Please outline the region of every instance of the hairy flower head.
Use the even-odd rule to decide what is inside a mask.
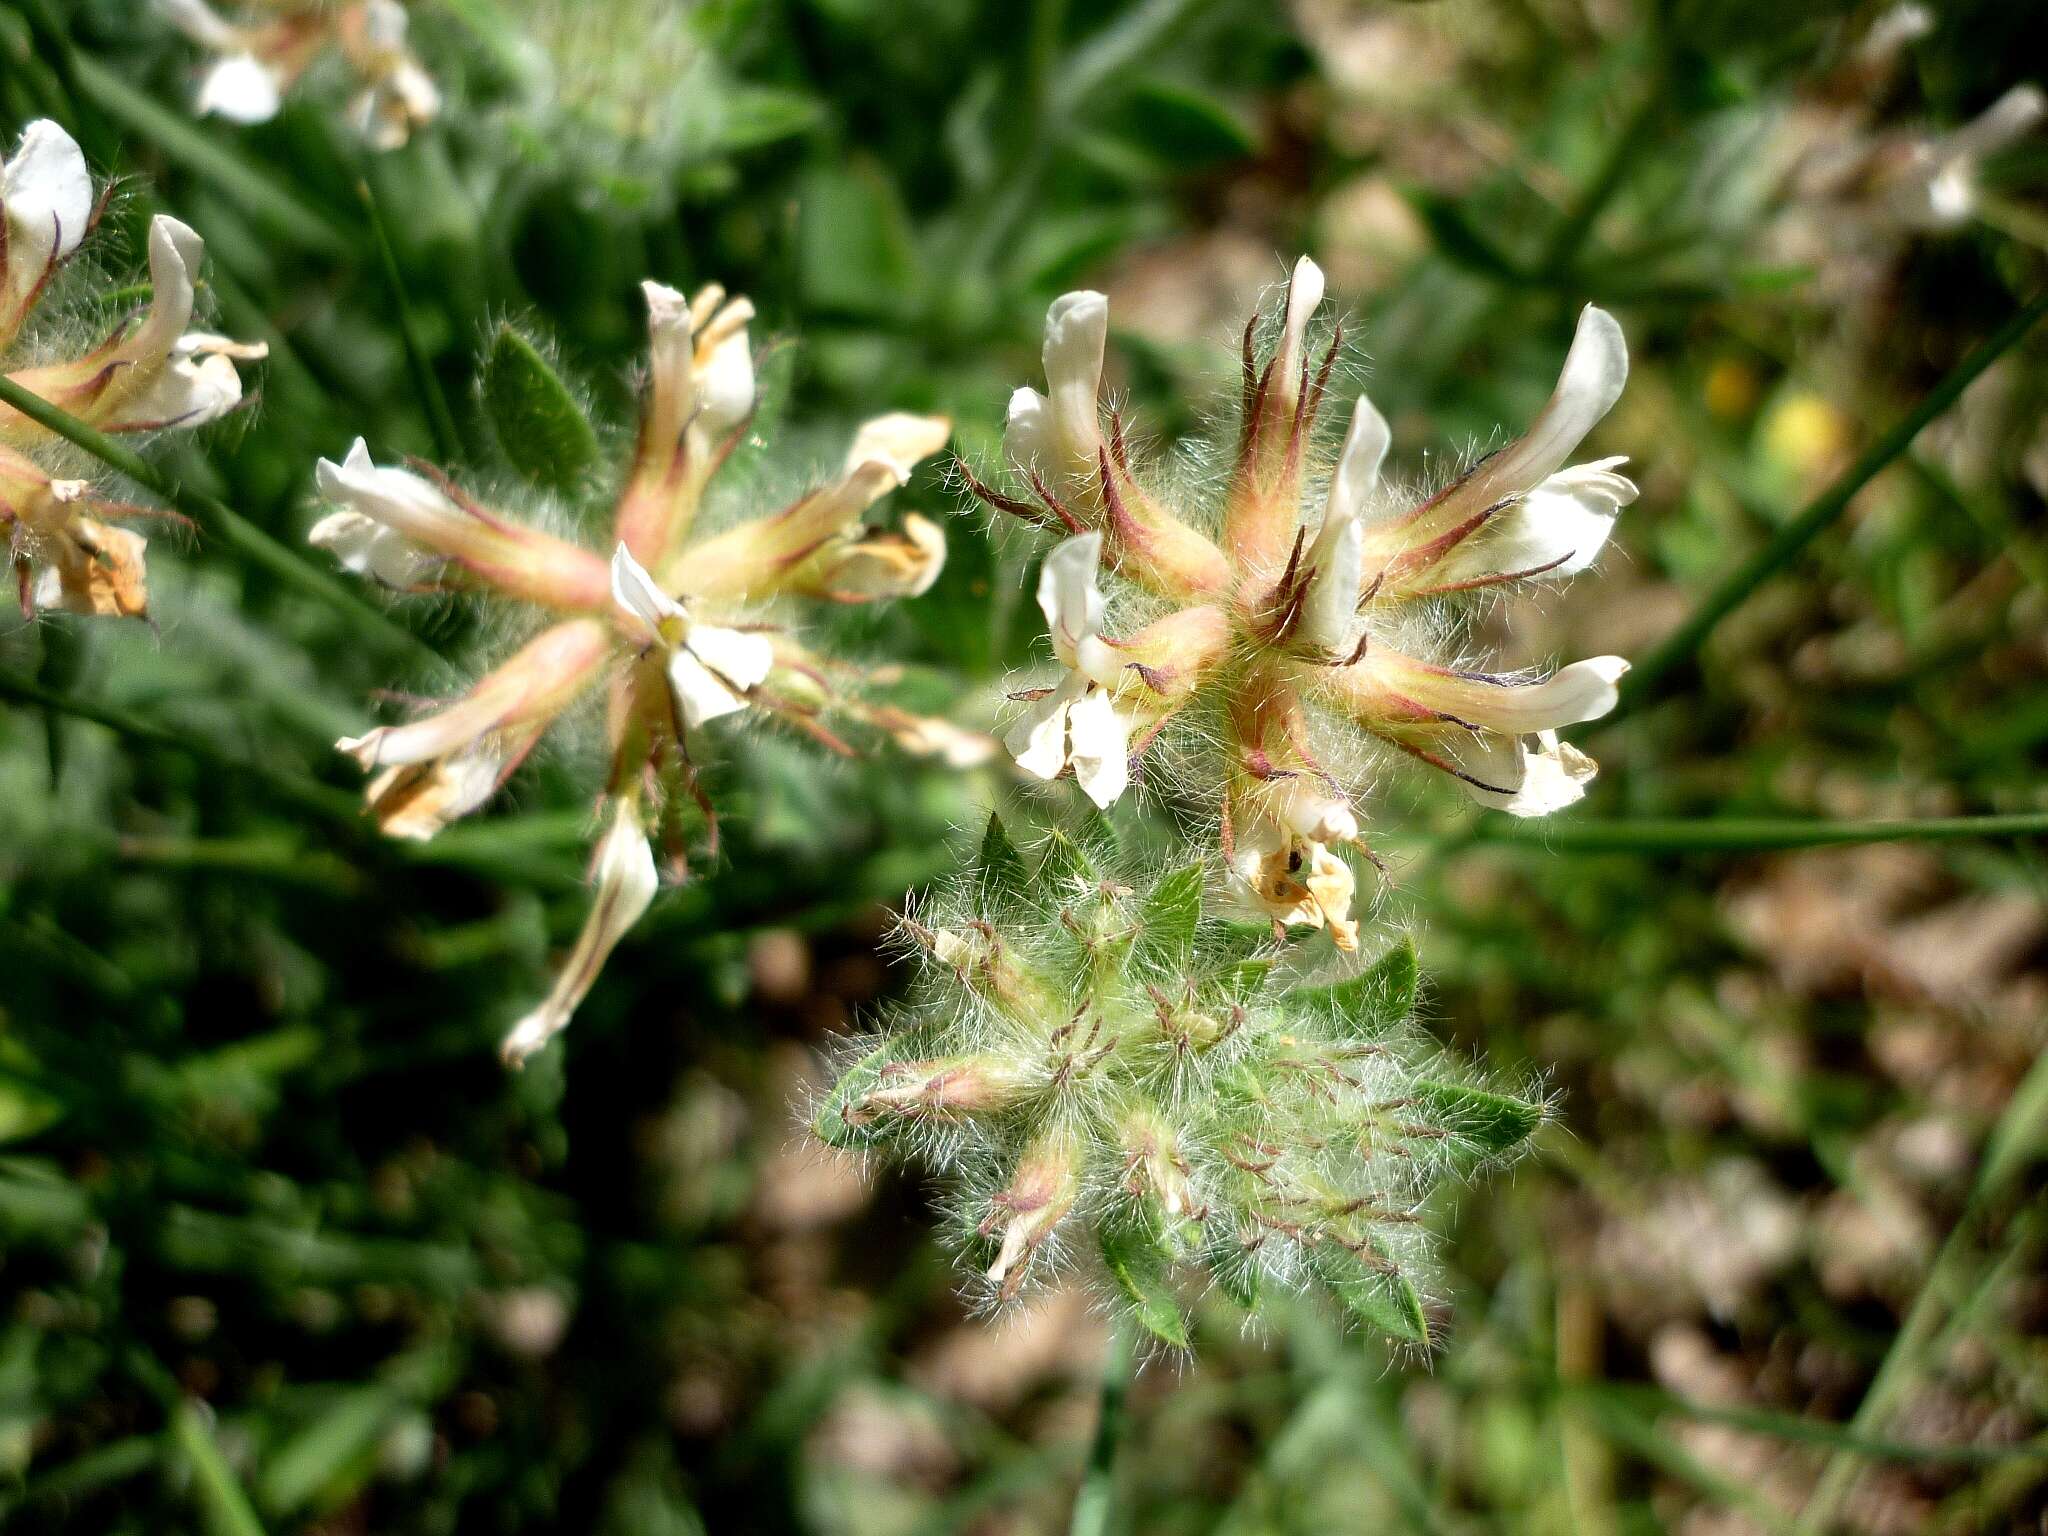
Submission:
[[[807,598],[855,604],[925,591],[943,564],[945,540],[933,524],[911,516],[900,532],[867,525],[868,511],[946,443],[947,420],[893,412],[862,425],[840,467],[781,509],[704,531],[699,520],[708,489],[746,430],[756,403],[749,302],[710,286],[690,297],[652,281],[644,285],[651,341],[638,435],[619,480],[606,539],[590,548],[478,500],[431,466],[378,465],[360,439],[341,461],[321,461],[316,480],[331,510],[308,534],[349,570],[400,592],[469,591],[530,618],[531,639],[460,696],[427,713],[338,743],[370,773],[367,807],[388,835],[424,839],[486,802],[560,716],[583,698],[602,697],[610,762],[604,785],[610,819],[590,922],[550,1001],[506,1040],[507,1057],[522,1060],[564,1025],[609,951],[651,898],[652,838],[677,878],[685,873],[692,807],[716,834],[716,815],[697,777],[701,732],[741,715],[779,724],[843,752],[842,721],[881,731],[909,749],[964,764],[985,757],[993,744],[941,721],[927,720],[865,697],[866,672],[817,650],[792,629],[791,610]]]
[[[861,1042],[812,1122],[825,1142],[924,1163],[948,1175],[953,1229],[992,1301],[1009,1300],[1035,1278],[1070,1270],[1093,1278],[1157,1337],[1182,1348],[1189,1342],[1179,1297],[1210,1281],[1252,1312],[1273,1292],[1317,1289],[1333,1296],[1364,1326],[1408,1344],[1426,1343],[1430,1239],[1422,1207],[1435,1187],[1508,1159],[1547,1116],[1542,1098],[1487,1089],[1423,1043],[1407,1022],[1416,982],[1413,952],[1403,943],[1337,986],[1284,986],[1268,929],[1229,923],[1212,860],[1138,877],[1112,849],[1084,847],[1056,832],[1035,860],[1021,856],[995,821],[965,882],[903,922],[922,972],[906,1006],[878,1035]]]
[[[1389,429],[1368,398],[1356,399],[1340,454],[1319,481],[1312,444],[1339,341],[1314,357],[1309,326],[1324,293],[1321,270],[1304,257],[1291,278],[1277,344],[1261,367],[1246,328],[1240,437],[1220,509],[1189,506],[1129,451],[1122,417],[1099,400],[1109,311],[1101,294],[1069,293],[1050,308],[1043,351],[1047,390],[1021,389],[1011,398],[1005,444],[1019,492],[969,482],[986,502],[1069,537],[1047,556],[1038,594],[1063,672],[1053,686],[1032,690],[1006,741],[1025,772],[1047,780],[1071,769],[1087,795],[1105,809],[1141,774],[1163,733],[1179,719],[1201,721],[1179,779],[1216,819],[1240,896],[1278,923],[1323,927],[1342,949],[1357,947],[1350,868],[1331,850],[1359,836],[1353,742],[1383,743],[1456,778],[1479,802],[1519,815],[1542,815],[1578,800],[1594,766],[1555,733],[1612,709],[1625,662],[1602,656],[1539,675],[1494,673],[1449,652],[1442,612],[1476,591],[1561,580],[1590,566],[1636,489],[1611,458],[1574,465],[1572,455],[1622,391],[1628,356],[1618,324],[1597,307],[1584,310],[1554,395],[1526,433],[1432,496],[1406,498],[1383,479]],[[1124,596],[1160,617],[1121,633],[1110,617]]]
[[[37,322],[52,281],[93,230],[100,204],[81,150],[61,126],[42,119],[28,125],[12,155],[0,163],[0,359],[11,382],[104,432],[139,433],[199,426],[232,411],[243,399],[236,362],[262,358],[267,348],[192,329],[204,243],[192,229],[165,214],[153,218],[147,231],[151,299],[143,312],[120,319],[97,343],[83,348],[46,337]],[[23,612],[48,609],[117,616],[143,616],[147,605],[143,538],[112,523],[150,514],[145,509],[100,498],[89,482],[57,477],[36,459],[60,447],[54,433],[12,408],[0,404],[0,530],[5,530]]]

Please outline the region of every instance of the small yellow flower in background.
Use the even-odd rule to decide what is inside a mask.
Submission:
[[[262,358],[267,348],[191,329],[204,242],[174,217],[157,215],[147,231],[152,298],[145,312],[122,320],[97,344],[83,351],[37,334],[33,321],[60,268],[77,252],[94,224],[99,204],[81,149],[60,126],[45,120],[31,123],[0,169],[0,353],[10,381],[106,433],[138,433],[198,426],[232,411],[243,399],[236,362]],[[0,405],[0,526],[5,528],[23,613],[47,609],[121,617],[147,614],[143,537],[110,523],[158,513],[96,497],[89,482],[57,476],[33,456],[63,449],[55,434],[10,407]]]
[[[285,95],[323,52],[332,47],[344,57],[361,85],[348,107],[349,124],[372,146],[383,151],[404,146],[414,131],[437,117],[442,102],[437,86],[407,48],[408,12],[397,0],[363,0],[337,5],[327,0],[270,0],[244,9],[249,19],[234,23],[200,0],[156,0],[162,13],[192,40],[220,56],[203,77],[194,100],[197,111],[250,125],[274,118]]]
[[[1355,801],[1377,742],[1453,775],[1479,802],[1522,816],[1543,815],[1579,800],[1595,766],[1555,733],[1612,709],[1626,664],[1614,656],[1580,661],[1547,675],[1499,674],[1473,666],[1455,652],[1449,606],[1472,591],[1562,579],[1589,567],[1636,490],[1613,457],[1573,466],[1568,459],[1621,393],[1627,350],[1615,320],[1595,307],[1584,310],[1555,393],[1528,433],[1432,496],[1405,497],[1382,481],[1390,434],[1378,411],[1361,396],[1324,491],[1311,495],[1312,438],[1338,345],[1313,360],[1307,332],[1324,291],[1321,271],[1305,257],[1293,270],[1277,349],[1261,369],[1246,329],[1241,439],[1216,516],[1169,493],[1156,470],[1134,465],[1120,415],[1099,403],[1109,309],[1100,293],[1066,294],[1050,308],[1043,353],[1047,390],[1019,389],[1010,401],[1005,451],[1024,488],[1012,495],[969,478],[977,496],[1032,523],[1072,535],[1047,556],[1038,589],[1062,678],[1016,696],[1028,705],[1005,740],[1024,772],[1048,780],[1068,771],[1104,809],[1124,793],[1137,767],[1154,763],[1183,799],[1209,811],[1241,898],[1278,924],[1324,928],[1343,950],[1357,947],[1352,871],[1331,849],[1359,840]],[[1156,617],[1120,638],[1105,613],[1120,606]],[[1106,604],[1097,571],[1114,576]]]
[[[780,724],[844,752],[840,719],[884,732],[905,749],[964,767],[988,759],[993,741],[865,696],[888,677],[816,651],[791,628],[788,609],[805,599],[854,604],[925,592],[946,557],[942,531],[912,514],[897,532],[867,525],[866,512],[945,445],[951,426],[944,418],[893,412],[864,424],[835,473],[777,512],[701,526],[706,491],[745,433],[756,403],[749,302],[708,286],[693,298],[651,281],[646,286],[651,350],[638,435],[602,549],[587,548],[478,502],[433,469],[379,466],[359,439],[342,461],[319,463],[319,493],[333,508],[308,534],[349,570],[400,592],[467,591],[521,604],[544,622],[517,652],[441,709],[337,743],[371,773],[366,804],[383,832],[424,839],[485,802],[566,709],[595,694],[605,700],[609,826],[596,863],[597,895],[585,929],[547,1002],[507,1037],[504,1054],[516,1065],[565,1026],[611,949],[652,900],[657,845],[678,877],[685,872],[688,808],[702,811],[715,848],[717,819],[699,781],[692,740],[708,725],[743,714]]]

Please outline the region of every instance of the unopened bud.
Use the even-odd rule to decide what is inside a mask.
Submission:
[[[1078,1190],[1074,1152],[1066,1139],[1056,1133],[1041,1138],[1021,1157],[1007,1189],[993,1198],[991,1211],[979,1229],[985,1237],[1000,1229],[1003,1235],[997,1258],[986,1273],[999,1286],[1002,1299],[1012,1299],[1020,1289],[1028,1260],[1070,1210]]]
[[[881,1083],[847,1111],[846,1119],[854,1125],[866,1125],[884,1117],[962,1118],[998,1110],[1016,1102],[1028,1085],[1027,1075],[1015,1064],[988,1057],[958,1057],[893,1063],[881,1069]]]

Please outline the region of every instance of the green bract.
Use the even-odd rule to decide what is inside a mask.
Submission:
[[[949,1173],[956,1230],[995,1299],[1014,1297],[1030,1274],[1073,1268],[1097,1275],[1149,1333],[1178,1348],[1190,1344],[1183,1302],[1210,1281],[1249,1312],[1272,1294],[1318,1289],[1373,1331],[1408,1345],[1428,1343],[1427,1290],[1431,1237],[1422,1212],[1433,1189],[1511,1159],[1548,1116],[1542,1097],[1481,1086],[1412,1026],[1417,961],[1405,939],[1357,974],[1331,985],[1283,985],[1269,926],[1230,922],[1209,899],[1222,874],[1201,861],[1136,878],[1116,853],[1052,832],[1034,860],[1020,853],[992,818],[976,867],[953,894],[903,921],[923,963],[909,1003],[879,1036],[865,1041],[815,1115],[814,1131],[829,1144],[893,1154]]]

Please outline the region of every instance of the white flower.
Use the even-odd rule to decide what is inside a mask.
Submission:
[[[2012,87],[1978,117],[1951,132],[1917,145],[1913,168],[1899,194],[1902,213],[1909,221],[1951,228],[1973,217],[1978,203],[1977,175],[1981,162],[2030,132],[2048,111],[2048,100],[2037,86],[2024,84]]]
[[[658,889],[658,878],[649,842],[634,804],[621,799],[595,858],[596,895],[587,921],[544,1001],[514,1025],[500,1047],[507,1065],[520,1067],[566,1026],[618,942],[643,915]]]
[[[1525,735],[1492,739],[1476,736],[1453,748],[1453,758],[1469,777],[1465,781],[1468,793],[1479,803],[1518,817],[1542,817],[1579,801],[1598,768],[1592,758],[1568,744],[1561,743],[1555,731],[1547,730]]]
[[[77,248],[91,220],[94,197],[89,173],[78,145],[59,125],[47,120],[36,120],[25,128],[14,155],[0,165],[0,215],[4,215],[4,272],[0,272],[0,345],[10,339],[51,271]]]
[[[1601,718],[1618,703],[1618,683],[1629,667],[1621,657],[1602,656],[1573,663],[1536,682],[1503,682],[1481,674],[1452,672],[1393,656],[1381,660],[1390,668],[1386,686],[1437,718],[1431,737],[1476,801],[1518,815],[1543,815],[1576,801],[1593,774],[1593,762],[1575,749],[1559,745],[1555,733],[1561,727]]]
[[[309,542],[332,551],[345,568],[400,588],[414,585],[440,566],[445,551],[463,548],[476,534],[476,521],[433,484],[408,470],[375,466],[364,440],[358,437],[340,465],[323,458],[316,465],[316,485],[323,498],[346,509],[321,520],[308,534]]]
[[[615,551],[611,564],[612,597],[616,610],[669,651],[668,676],[687,727],[694,729],[705,722],[747,708],[746,692],[764,681],[773,667],[773,645],[761,635],[693,621],[682,604],[667,596],[622,542]]]
[[[1098,400],[1107,339],[1108,301],[1099,291],[1076,291],[1057,298],[1049,309],[1042,351],[1048,394],[1022,387],[1011,395],[1005,438],[1005,451],[1014,462],[1049,473],[1095,474],[1101,443]]]
[[[202,115],[215,115],[243,126],[262,123],[275,117],[282,105],[283,84],[275,70],[251,53],[241,52],[222,58],[207,71],[200,84],[195,101],[195,110]]]
[[[1327,928],[1336,947],[1347,952],[1357,949],[1359,925],[1350,914],[1356,881],[1348,865],[1320,842],[1262,817],[1236,836],[1229,865],[1238,895],[1251,910],[1284,925]]]
[[[141,386],[123,395],[117,408],[99,424],[112,431],[196,426],[224,415],[240,402],[243,390],[233,361],[259,359],[268,354],[264,343],[240,343],[209,333],[187,331],[196,298],[195,279],[204,255],[204,240],[185,224],[164,214],[151,220],[148,245],[152,293],[151,309],[141,325],[115,345],[111,362],[125,366]]]
[[[690,430],[693,452],[701,454],[741,423],[753,409],[756,388],[747,326],[755,314],[751,301],[740,297],[727,302],[724,289],[710,284],[689,301],[679,290],[648,280],[641,285],[649,311],[652,406],[650,412],[651,448],[664,453],[675,445],[686,427]]]
[[[413,129],[433,120],[439,113],[442,98],[432,79],[406,49],[408,13],[396,0],[366,0],[361,12],[363,25],[359,42],[353,50],[357,67],[369,83],[350,105],[350,122],[375,149],[388,150],[404,146]]]
[[[1083,790],[1098,807],[1107,809],[1127,788],[1131,722],[1114,708],[1114,691],[1123,670],[1114,651],[1100,635],[1103,603],[1097,580],[1102,540],[1097,532],[1065,540],[1047,556],[1040,573],[1037,599],[1048,624],[1055,653],[1068,672],[1047,695],[1036,701],[1004,738],[1019,767],[1039,778],[1051,781],[1070,765]]]

